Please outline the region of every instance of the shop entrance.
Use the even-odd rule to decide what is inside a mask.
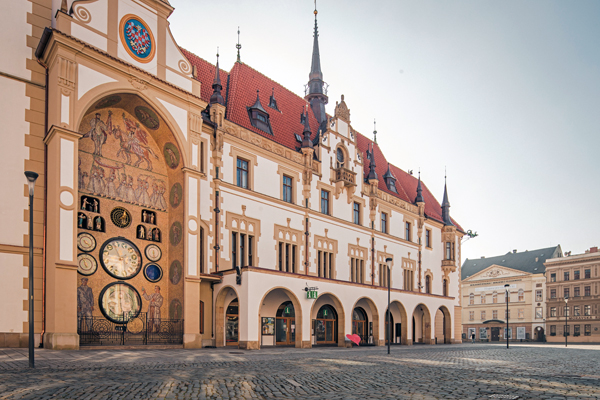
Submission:
[[[314,328],[316,339],[316,345],[327,344],[333,344],[337,343],[337,323],[338,318],[335,309],[329,305],[324,305],[318,310],[317,317],[314,321]]]
[[[287,301],[279,306],[276,315],[276,324],[275,328],[276,340],[277,345],[295,345],[295,311],[291,301]]]
[[[361,339],[360,344],[363,345],[369,343],[369,337],[368,318],[366,312],[360,307],[356,307],[353,311],[352,330],[352,334],[358,335]]]
[[[227,308],[226,315],[226,345],[237,346],[238,344],[239,318],[239,305],[237,297],[230,304]]]
[[[499,327],[492,327],[491,330],[491,341],[499,341],[499,337],[500,329]]]

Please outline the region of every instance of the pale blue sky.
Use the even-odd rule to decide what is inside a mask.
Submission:
[[[373,118],[377,119],[378,142],[389,160],[404,170],[421,168],[422,178],[441,203],[446,165],[451,214],[466,229],[477,231],[480,236],[464,243],[462,257],[498,256],[514,249],[522,251],[562,244],[563,250],[579,253],[600,243],[598,236],[600,185],[600,1],[349,1],[318,1],[321,63],[325,81],[329,83],[329,113],[343,93],[350,109],[353,128],[371,138]],[[170,19],[173,34],[180,45],[214,63],[217,45],[220,49],[221,67],[229,71],[236,58],[237,26],[241,31],[241,60],[301,96],[309,75],[314,17],[312,1],[225,1],[169,0],[176,9]]]

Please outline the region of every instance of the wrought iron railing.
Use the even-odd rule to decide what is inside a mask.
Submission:
[[[159,319],[153,318],[146,313],[139,313],[136,317],[130,317],[125,315],[116,322],[110,321],[103,317],[78,317],[77,331],[80,336],[80,346],[93,345],[137,345],[160,344],[183,344],[183,319]]]

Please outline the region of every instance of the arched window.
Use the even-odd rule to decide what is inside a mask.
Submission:
[[[493,303],[497,303],[498,299],[497,297],[497,293],[495,290],[492,295],[492,297]]]
[[[519,289],[518,292],[518,301],[524,301],[524,291],[523,289]]]
[[[471,292],[470,297],[469,304],[472,305],[474,304],[474,294],[472,293]]]
[[[427,294],[431,293],[430,282],[430,277],[428,274],[425,278],[425,291]]]
[[[344,152],[341,147],[338,147],[336,153],[336,159],[337,157],[336,166],[337,168],[344,167],[345,165],[345,157]]]

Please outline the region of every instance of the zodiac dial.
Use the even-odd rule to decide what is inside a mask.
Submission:
[[[97,261],[92,255],[84,253],[80,253],[78,256],[78,273],[82,275],[87,276],[94,274],[97,268]]]
[[[103,245],[100,253],[102,265],[108,274],[119,279],[128,279],[137,275],[141,268],[141,256],[137,247],[131,242],[125,239],[119,238],[109,240]]]

